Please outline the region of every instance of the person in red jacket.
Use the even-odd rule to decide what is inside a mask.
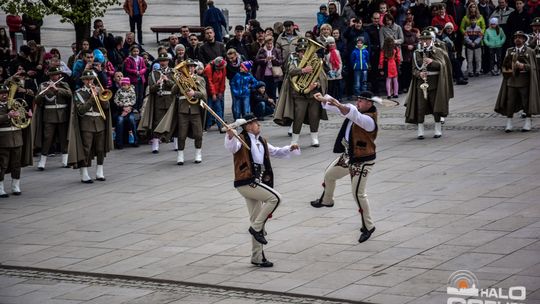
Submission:
[[[459,26],[455,23],[454,18],[450,15],[446,13],[446,8],[445,4],[441,3],[438,6],[438,15],[435,15],[432,20],[431,25],[438,28],[441,33],[447,23],[451,23],[454,27],[454,29],[459,29]]]
[[[207,79],[207,89],[209,106],[223,119],[224,117],[224,98],[226,74],[226,62],[220,55],[207,64],[204,70],[204,74]],[[214,117],[208,114],[206,122],[205,130],[208,130],[214,123]],[[218,122],[216,122],[221,134],[226,132],[221,130],[222,125]]]
[[[123,7],[126,13],[129,15],[130,31],[131,32],[135,33],[135,23],[137,26],[137,32],[138,42],[140,45],[144,45],[142,37],[142,17],[145,12],[147,8],[147,4],[145,0],[125,0]]]
[[[18,15],[15,13],[9,12],[9,13],[6,17],[6,23],[9,29],[9,34],[11,41],[12,50],[13,54],[17,54],[17,47],[15,37],[15,33],[23,31],[22,30],[22,17]]]
[[[386,82],[387,98],[398,98],[399,87],[398,82],[398,76],[399,66],[401,62],[400,48],[396,45],[392,37],[386,37],[383,43],[382,49],[380,53],[379,68],[381,75],[386,77]]]

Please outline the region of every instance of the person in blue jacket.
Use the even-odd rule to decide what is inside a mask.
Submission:
[[[354,77],[353,88],[355,96],[359,96],[360,92],[367,90],[367,85],[369,65],[369,52],[367,47],[364,43],[364,39],[361,35],[356,38],[356,48],[352,51],[350,61],[351,59],[351,66],[354,72]]]
[[[251,89],[254,88],[258,81],[250,72],[253,64],[252,61],[243,61],[240,66],[240,71],[230,80],[230,84],[232,96],[232,107],[233,117],[235,120],[242,117],[251,112],[250,103],[250,97]]]

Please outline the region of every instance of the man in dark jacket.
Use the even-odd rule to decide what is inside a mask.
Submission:
[[[206,41],[199,47],[198,57],[201,62],[206,65],[212,60],[219,56],[225,57],[226,55],[225,45],[221,42],[217,41],[215,38],[215,33],[213,28],[208,25],[205,29],[205,37]]]
[[[243,36],[244,32],[244,27],[241,25],[237,25],[235,28],[235,35],[226,45],[226,49],[228,50],[232,48],[233,48],[239,53],[242,55],[247,56],[247,53],[246,40]]]
[[[372,16],[372,23],[368,25],[365,29],[369,36],[371,48],[370,49],[370,54],[379,54],[381,49],[379,34],[381,26],[380,25],[380,14],[376,11]],[[378,66],[378,56],[370,56],[370,64],[371,70],[370,70],[368,78],[371,85],[371,91],[375,93],[378,91],[378,83],[379,73],[377,68]]]
[[[203,26],[208,27],[213,27],[215,34],[215,41],[223,42],[222,27],[227,27],[227,23],[223,14],[220,9],[216,8],[214,5],[214,1],[210,0],[207,3],[208,9],[205,13],[203,19]],[[207,63],[209,62],[205,62],[205,64]]]

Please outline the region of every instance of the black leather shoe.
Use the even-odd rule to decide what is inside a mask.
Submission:
[[[6,194],[2,194],[1,193],[0,198],[8,198],[9,196],[9,194],[5,193]]]
[[[320,199],[316,199],[316,200],[310,202],[311,206],[315,208],[328,207],[332,207],[335,205],[333,204],[329,205],[323,204],[321,200]]]
[[[375,227],[374,227],[370,230],[366,230],[363,228],[359,230],[362,232],[358,241],[360,243],[362,243],[368,240],[372,234],[375,230]]]
[[[251,262],[251,264],[252,264],[258,267],[273,267],[273,263],[267,260],[263,260],[262,263]]]
[[[510,129],[505,129],[505,133],[510,133],[513,131]]]
[[[256,241],[264,245],[265,245],[268,243],[264,236],[264,234],[263,230],[259,231],[260,232],[255,231],[251,226],[248,231],[254,237]]]
[[[93,183],[93,181],[94,180],[90,179],[88,180],[84,181],[86,180],[81,180],[82,183],[89,184]]]
[[[38,171],[43,171],[46,169],[43,167],[38,167]]]
[[[106,181],[106,178],[104,177],[100,177],[95,179],[98,181]]]
[[[184,163],[185,162],[177,162],[177,165],[182,166]]]
[[[440,138],[443,136],[441,135],[434,135],[433,138]]]
[[[320,144],[312,144],[311,147],[320,147]]]
[[[424,136],[418,136],[417,139],[422,140],[424,139]]]
[[[158,154],[159,152],[159,150],[153,150],[152,153],[154,154]]]
[[[12,194],[18,196],[22,194],[21,192],[12,192]]]

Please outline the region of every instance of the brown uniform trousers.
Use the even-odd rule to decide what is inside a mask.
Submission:
[[[152,99],[154,102],[154,108],[152,120],[152,129],[156,128],[163,118],[171,105],[175,100],[175,95],[172,91],[174,84],[172,73],[169,69],[166,71],[153,71],[149,78],[149,89]],[[162,73],[170,79],[163,81],[162,86],[156,82],[161,78]],[[156,134],[154,137],[158,137]]]
[[[178,110],[178,148],[181,152],[185,147],[185,142],[188,135],[189,128],[191,127],[196,149],[202,149],[202,138],[203,134],[202,125],[202,108],[199,103],[193,104],[188,102],[185,96],[181,96],[179,99]],[[205,90],[206,83],[202,77],[196,76],[196,81],[198,86],[193,97],[198,100],[206,100],[206,88]]]
[[[56,135],[58,136],[58,140],[62,154],[67,154],[67,133],[70,113],[69,106],[71,102],[72,94],[67,83],[61,82],[57,85],[58,91],[54,94],[43,94],[35,98],[35,103],[42,107],[43,115],[42,121],[43,125],[43,136],[41,152],[42,155],[47,155]],[[49,84],[51,82],[46,82],[41,85],[41,90],[45,89]]]
[[[318,132],[319,125],[321,117],[321,107],[320,102],[313,99],[313,92],[304,95],[297,92],[291,87],[292,97],[294,104],[294,110],[293,133],[300,134],[302,126],[304,122],[306,114],[308,115],[309,124],[311,133]],[[295,67],[291,68],[289,72],[290,76],[301,75],[301,68]]]
[[[22,130],[12,126],[10,119],[7,115],[9,111],[6,103],[0,103],[0,182],[4,180],[5,172],[9,169],[11,172],[11,177],[14,179],[20,179],[22,149],[23,143]]]

